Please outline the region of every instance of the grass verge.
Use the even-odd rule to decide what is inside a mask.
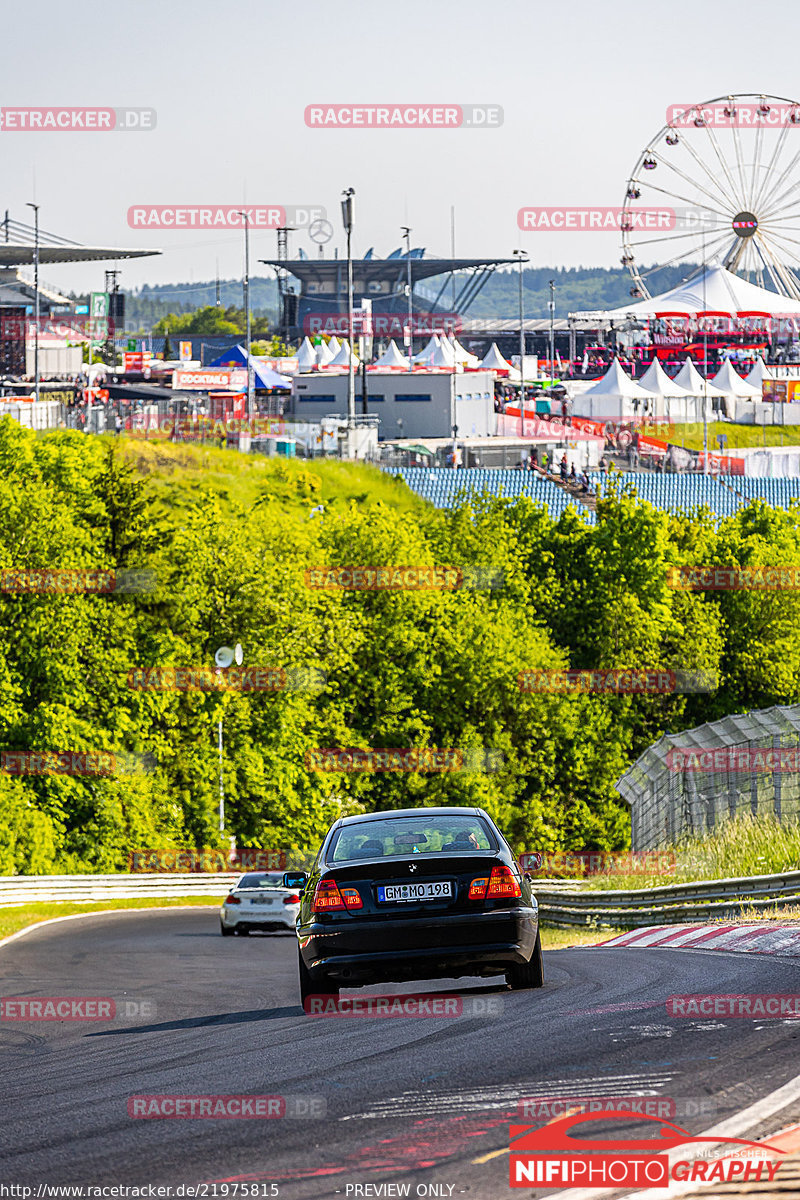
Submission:
[[[95,902],[41,902],[0,909],[0,938],[6,937],[32,924],[53,918],[81,913],[93,913],[121,909],[142,909],[160,907],[219,905],[225,897],[223,893],[217,901],[212,897],[198,897],[168,898],[160,897],[94,901]]]

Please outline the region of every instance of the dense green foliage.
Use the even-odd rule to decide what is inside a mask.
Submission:
[[[123,866],[132,847],[219,844],[216,721],[224,714],[228,829],[241,845],[311,849],[338,812],[422,803],[480,804],[492,812],[520,849],[616,849],[628,844],[628,817],[612,783],[639,752],[657,736],[735,711],[800,700],[800,602],[795,593],[688,593],[669,589],[666,567],[686,563],[733,565],[800,563],[799,516],[754,504],[715,529],[712,518],[676,519],[613,491],[598,502],[598,527],[589,528],[570,510],[555,524],[540,505],[492,500],[441,513],[411,495],[402,483],[363,465],[242,459],[228,452],[142,444],[65,432],[38,437],[8,419],[0,421],[0,568],[150,568],[158,574],[154,593],[137,595],[0,594],[0,747],[5,750],[106,751],[153,757],[108,778],[0,774],[0,872],[112,870]],[[519,691],[521,670],[562,666],[718,669],[721,687],[709,695],[622,697],[539,695]],[[131,669],[211,668],[216,647],[243,643],[246,667],[322,670],[328,679],[323,689],[240,692],[133,690],[127,679]],[[304,572],[323,564],[488,566],[502,572],[503,587],[358,592],[308,588]],[[439,747],[494,751],[496,769],[439,773],[346,774],[314,771],[306,752],[321,747]]]

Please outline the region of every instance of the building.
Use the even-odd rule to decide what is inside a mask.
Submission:
[[[379,420],[378,433],[381,440],[404,438],[433,438],[453,436],[456,427],[456,436],[463,438],[492,436],[496,431],[496,415],[494,405],[494,373],[490,371],[385,373],[367,371],[366,376],[366,412],[377,415]],[[321,372],[294,376],[288,412],[296,419],[315,422],[329,416],[347,417],[348,373]],[[356,413],[364,414],[363,375],[358,373],[356,377]]]
[[[514,264],[514,259],[425,258],[425,249],[416,248],[405,254],[398,250],[385,259],[375,258],[371,249],[364,258],[353,260],[353,297],[356,310],[365,300],[371,303],[373,336],[386,339],[402,337],[407,323],[408,304],[407,285],[411,283],[414,336],[427,340],[433,332],[460,332],[461,318],[480,292],[497,266]],[[347,259],[337,257],[329,259],[300,257],[290,260],[279,253],[279,258],[260,261],[276,270],[281,308],[280,325],[282,334],[287,341],[309,334],[348,335]],[[296,284],[289,283],[289,276],[295,277]],[[286,246],[279,239],[279,249]]]

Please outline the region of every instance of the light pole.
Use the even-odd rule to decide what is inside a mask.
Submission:
[[[244,294],[245,302],[246,340],[247,388],[247,402],[246,406],[248,426],[252,418],[252,376],[250,351],[251,335],[251,316],[249,292],[249,217],[247,211],[242,211],[238,214],[243,217],[245,236],[245,263]]]
[[[410,227],[401,227],[403,233],[406,241],[407,275],[407,281],[406,285],[408,309],[408,329],[409,345],[408,349],[409,367],[409,372],[413,372],[413,306],[411,276],[411,268]]]
[[[39,205],[29,202],[27,206],[33,208],[35,217],[34,263],[35,313],[34,350],[35,398],[37,403],[40,398],[39,367],[39,335],[40,303],[38,282],[39,272]]]
[[[524,366],[525,344],[523,306],[523,263],[528,261],[527,253],[520,249],[514,249],[513,254],[518,257],[519,271],[519,309],[520,335],[520,400],[521,436],[524,437],[525,430],[524,419],[524,404],[525,400],[524,387]]]
[[[345,198],[341,203],[343,223],[346,234],[347,256],[347,287],[349,352],[348,365],[348,427],[352,429],[355,425],[355,388],[353,360],[353,269],[351,247],[351,240],[353,220],[353,202],[354,188],[348,188],[342,193]]]
[[[549,304],[550,316],[550,372],[551,386],[554,382],[554,325],[555,303],[555,280],[549,280],[550,298]]]
[[[224,834],[225,826],[224,784],[223,771],[223,718],[221,713],[218,722],[219,791],[219,832]],[[215,654],[215,663],[218,669],[217,673],[221,676],[223,671],[227,669],[235,662],[238,667],[243,661],[243,650],[241,644],[237,643],[234,650],[227,646],[219,647]]]

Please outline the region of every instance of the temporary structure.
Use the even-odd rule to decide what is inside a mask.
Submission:
[[[663,400],[652,392],[647,390],[625,373],[616,356],[605,375],[585,391],[573,398],[573,415],[585,417],[622,420],[634,418],[639,415],[660,415],[663,407]]]
[[[729,358],[726,358],[711,381],[715,386],[728,395],[751,399],[761,399],[762,392],[761,388],[749,383],[735,371]]]
[[[688,393],[676,381],[670,378],[663,369],[657,357],[652,362],[638,382],[645,389],[663,397],[685,397]]]
[[[330,344],[322,340],[316,348],[317,362],[319,366],[326,366],[331,363],[335,355]],[[338,350],[338,342],[337,344],[337,352]]]
[[[305,337],[297,353],[298,365],[298,371],[302,372],[306,372],[312,369],[318,363],[316,348],[313,346],[308,337]]]
[[[465,367],[472,368],[476,368],[480,366],[480,361],[477,356],[466,350],[454,336],[450,341],[450,344],[455,356],[455,361]]]
[[[675,377],[674,382],[682,387],[685,394],[700,397],[706,396],[711,397],[719,397],[730,393],[724,392],[710,381],[704,381],[694,365],[693,360],[688,355],[678,374]]]
[[[353,366],[359,366],[359,360],[355,352],[351,352],[347,339],[343,339],[339,351],[330,363],[329,367],[347,367],[352,359]]]
[[[438,335],[433,334],[424,348],[418,354],[414,355],[412,360],[415,364],[428,365],[431,358],[436,352],[440,345],[440,339]]]
[[[752,368],[744,381],[756,388],[762,394],[762,383],[765,381],[772,381],[774,377],[767,368],[762,357],[758,356]]]
[[[400,352],[394,340],[391,340],[389,346],[382,356],[373,364],[373,369],[408,370],[408,358],[403,356]]]
[[[512,369],[511,364],[501,355],[495,342],[492,342],[489,350],[479,364],[481,368],[507,372]]]

